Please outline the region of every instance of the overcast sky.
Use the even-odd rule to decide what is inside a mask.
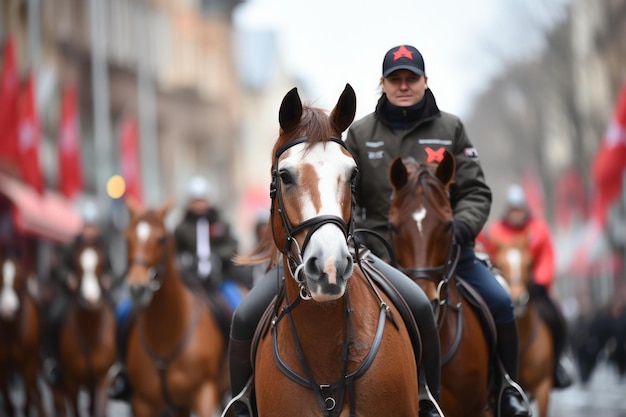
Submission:
[[[486,85],[490,78],[501,70],[503,62],[514,59],[525,59],[537,53],[542,46],[543,31],[561,19],[569,0],[296,0],[247,0],[235,12],[235,26],[241,29],[271,29],[276,31],[281,62],[292,75],[307,81],[311,97],[303,97],[328,110],[334,105],[345,84],[350,83],[357,93],[357,118],[373,110],[380,93],[378,86],[384,54],[392,47],[402,44],[412,44],[423,53],[430,86],[441,109],[464,116],[468,112],[472,96]]]

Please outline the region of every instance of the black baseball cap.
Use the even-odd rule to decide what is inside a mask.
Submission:
[[[385,78],[393,72],[397,70],[404,69],[409,70],[416,74],[421,76],[425,75],[425,67],[422,55],[416,48],[410,45],[401,45],[390,49],[386,54],[383,63],[382,74]]]

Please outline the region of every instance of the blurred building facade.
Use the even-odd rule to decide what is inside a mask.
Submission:
[[[237,204],[241,188],[241,176],[236,173],[241,142],[242,94],[234,65],[232,12],[241,0],[6,0],[0,3],[0,39],[4,45],[9,36],[14,40],[20,79],[33,72],[37,81],[37,96],[42,134],[40,157],[46,186],[54,190],[59,185],[57,153],[62,89],[67,84],[75,85],[78,93],[81,153],[84,176],[83,194],[97,198],[104,213],[123,210],[123,204],[108,197],[105,187],[108,179],[121,171],[120,130],[125,120],[132,119],[136,123],[139,137],[138,162],[142,197],[146,205],[160,204],[168,197],[175,198],[179,206],[184,205],[187,182],[193,175],[202,174],[212,182],[215,199],[232,221],[233,211],[228,209]]]

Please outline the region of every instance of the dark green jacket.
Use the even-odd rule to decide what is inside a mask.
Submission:
[[[456,116],[439,110],[432,92],[427,88],[423,107],[413,125],[405,130],[392,128],[390,122],[385,121],[381,111],[387,100],[383,93],[374,112],[353,123],[347,133],[346,145],[355,157],[360,172],[356,191],[357,209],[356,227],[377,231],[388,238],[388,217],[392,189],[389,179],[389,168],[394,159],[398,157],[412,157],[419,161],[432,162],[441,154],[442,148],[449,150],[456,158],[456,172],[455,181],[451,189],[451,199],[455,220],[460,220],[467,224],[475,237],[481,230],[489,216],[492,201],[492,193],[486,183],[477,152],[470,141],[461,120]]]
[[[229,225],[220,220],[218,213],[215,209],[210,209],[206,217],[209,223],[209,238],[211,257],[218,265],[219,271],[212,270],[211,275],[219,274],[218,280],[231,276],[233,267],[232,258],[236,253],[238,249],[238,243],[232,234]],[[190,255],[192,260],[191,265],[183,265],[183,269],[195,269],[197,265],[197,222],[199,217],[187,211],[181,223],[176,228],[174,234],[176,245],[176,250],[179,255]]]

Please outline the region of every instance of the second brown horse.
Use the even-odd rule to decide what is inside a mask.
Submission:
[[[137,315],[129,336],[126,360],[133,396],[131,404],[133,415],[137,417],[158,416],[165,412],[180,416],[187,416],[193,411],[197,417],[213,417],[222,396],[228,388],[225,370],[225,343],[219,328],[206,302],[188,288],[182,281],[174,263],[175,251],[173,236],[166,228],[164,219],[172,204],[167,203],[158,209],[142,209],[130,200],[128,205],[131,217],[126,233],[129,266],[126,278],[133,302],[137,308]]]
[[[401,269],[418,283],[433,302],[437,317],[442,354],[442,370],[441,405],[446,417],[476,417],[488,415],[490,353],[489,344],[476,311],[461,291],[455,272],[456,249],[453,243],[453,214],[447,191],[455,172],[455,162],[451,154],[447,153],[434,172],[431,166],[419,163],[411,158],[394,160],[389,175],[393,188],[393,193],[389,219],[392,231],[392,243]]]

